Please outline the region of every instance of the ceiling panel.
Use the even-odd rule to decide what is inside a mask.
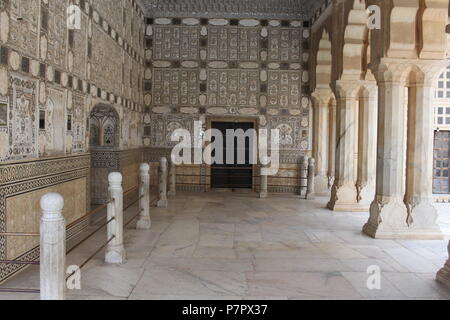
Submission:
[[[315,10],[322,5],[325,0],[138,0],[145,9],[147,16],[152,17],[208,17],[241,18],[252,17],[256,18],[291,19],[309,19]]]

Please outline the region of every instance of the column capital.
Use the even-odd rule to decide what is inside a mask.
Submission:
[[[376,78],[379,85],[385,83],[392,83],[402,85],[431,86],[435,86],[439,76],[441,74],[448,64],[448,60],[444,59],[440,60],[418,59],[402,59],[382,58],[379,63],[372,63],[370,67]],[[410,78],[411,74],[414,76]]]
[[[320,105],[320,106],[324,106],[329,104],[330,99],[334,98],[334,94],[330,87],[320,87],[316,88],[312,94],[311,93],[312,98],[316,99]]]
[[[357,94],[359,90],[361,87],[361,81],[357,81],[351,80],[353,81],[345,80],[337,80],[335,86],[335,94],[337,99],[342,99],[347,100],[352,99],[356,99]]]

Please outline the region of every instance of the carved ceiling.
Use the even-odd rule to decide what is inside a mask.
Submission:
[[[262,19],[264,18],[283,19],[310,19],[315,12],[326,0],[139,0],[148,17],[201,17],[246,18],[250,17]]]

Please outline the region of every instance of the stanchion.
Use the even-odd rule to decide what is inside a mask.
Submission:
[[[137,229],[146,230],[151,229],[150,206],[150,167],[148,163],[143,163],[140,167],[140,176],[141,182],[139,192],[140,201],[139,202],[139,207],[140,211],[139,216],[136,227]]]
[[[159,200],[157,203],[157,207],[162,208],[167,208],[168,204],[167,195],[167,160],[164,156],[160,161],[159,172]]]
[[[123,200],[122,175],[117,172],[113,172],[108,176],[109,186],[109,191],[110,197],[113,201],[108,204],[107,209],[107,220],[111,222],[107,225],[107,238],[109,242],[106,252],[105,261],[112,264],[122,264],[125,260],[125,251],[123,243]]]
[[[170,161],[169,178],[169,188],[168,195],[171,196],[175,196],[176,194],[176,166],[174,162],[172,161]]]
[[[314,193],[315,187],[315,160],[314,158],[310,158],[309,161],[308,169],[308,173],[307,184],[308,182],[307,191],[307,199],[312,200],[315,198],[315,191]]]
[[[64,206],[64,199],[60,194],[54,193],[49,193],[42,197],[40,203],[42,214],[40,226],[40,292],[41,300],[64,300],[66,284],[65,279],[66,257],[66,225],[65,220],[62,215],[62,210]]]
[[[262,159],[263,164],[262,162],[260,169],[260,192],[259,197],[262,199],[267,198],[268,194],[268,182],[267,167],[268,166],[264,165],[268,163],[267,158],[263,158],[265,159]]]

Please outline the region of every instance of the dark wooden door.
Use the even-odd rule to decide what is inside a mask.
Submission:
[[[230,188],[232,189],[253,188],[253,169],[250,156],[250,138],[245,138],[245,146],[244,150],[238,150],[238,137],[236,137],[233,150],[229,150],[227,147],[227,129],[236,130],[241,129],[245,132],[250,129],[254,128],[254,123],[234,122],[212,122],[212,128],[221,131],[223,136],[223,164],[219,163],[214,163],[211,167],[211,188]],[[245,152],[245,164],[238,164],[238,152]],[[227,164],[227,156],[231,156],[232,151],[234,155],[234,164]]]
[[[434,151],[434,166],[433,189],[433,194],[450,194],[449,177],[449,172],[450,166],[449,162],[450,158],[450,131],[441,131],[435,132]]]

